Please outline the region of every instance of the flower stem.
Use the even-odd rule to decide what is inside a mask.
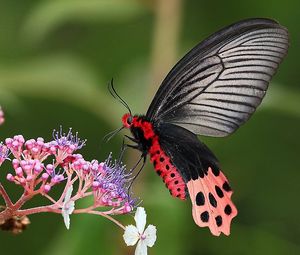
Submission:
[[[1,183],[0,184],[0,193],[2,196],[4,200],[7,207],[11,207],[13,204],[4,187],[3,187]]]
[[[104,217],[108,219],[113,222],[124,230],[125,230],[125,226],[124,226],[118,221],[112,217],[102,212],[98,211],[92,211],[94,210],[90,211],[87,213],[92,214],[99,215]],[[75,211],[72,213],[76,213]]]
[[[16,213],[16,215],[21,216],[33,214],[39,213],[46,212],[61,213],[61,209],[51,206],[39,206],[41,207],[29,208],[31,209],[18,210]]]

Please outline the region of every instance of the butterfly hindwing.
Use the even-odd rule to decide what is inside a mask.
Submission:
[[[222,232],[228,236],[230,232],[230,225],[232,218],[238,214],[235,206],[231,200],[232,191],[225,176],[219,169],[219,165],[217,160],[211,151],[202,143],[198,140],[196,135],[181,127],[172,124],[162,123],[157,130],[159,137],[159,142],[162,149],[168,156],[175,167],[186,183],[186,191],[190,198],[193,206],[192,212],[194,220],[199,227],[209,227],[211,233],[218,236]]]
[[[193,218],[197,225],[201,227],[209,227],[211,233],[217,236],[222,232],[226,235],[230,235],[230,226],[232,218],[237,215],[237,210],[235,206],[231,200],[232,191],[228,183],[227,179],[221,171],[219,171],[217,176],[213,173],[212,168],[208,168],[207,174],[203,178],[199,178],[195,180],[190,180],[187,184],[188,191],[189,193],[193,208],[192,209]]]
[[[265,19],[250,19],[236,23],[217,32],[196,46],[179,61],[163,81],[148,110],[146,116],[154,122],[158,120],[179,125],[197,134],[212,136],[225,136],[232,133],[250,117],[261,102],[266,92],[269,82],[276,71],[279,64],[287,53],[288,45],[288,31],[273,20]]]

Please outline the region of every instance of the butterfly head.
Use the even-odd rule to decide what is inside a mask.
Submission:
[[[123,115],[122,119],[123,127],[128,128],[130,128],[133,122],[133,116],[129,113],[127,113]]]

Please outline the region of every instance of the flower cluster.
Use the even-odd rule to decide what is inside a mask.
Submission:
[[[5,206],[0,205],[0,229],[10,231],[17,234],[22,232],[30,222],[27,216],[35,213],[50,212],[62,214],[67,230],[70,226],[70,214],[86,213],[100,215],[112,221],[125,231],[124,236],[125,243],[132,246],[137,243],[136,254],[147,255],[147,247],[152,247],[156,239],[156,228],[150,224],[145,231],[146,215],[144,208],[138,207],[135,216],[137,227],[130,225],[125,227],[111,215],[131,213],[136,205],[136,199],[132,199],[129,189],[132,171],[127,171],[124,165],[117,160],[113,160],[111,154],[103,163],[97,160],[87,161],[82,155],[77,153],[85,144],[86,140],[79,140],[77,132],[74,136],[70,128],[68,133],[63,133],[62,128],[58,131],[53,131],[53,141],[46,142],[41,137],[27,140],[21,135],[17,135],[11,138],[7,138],[4,143],[0,143],[0,167],[5,161],[12,166],[12,170],[5,176],[7,180],[23,188],[23,193],[17,201],[13,203],[0,180],[0,194],[5,202]],[[23,209],[24,204],[37,195],[41,195],[47,198],[50,204],[42,206]],[[93,200],[90,206],[83,208],[75,208],[75,202],[79,199],[92,196]],[[51,190],[58,185],[65,185],[62,194],[57,198],[51,197]]]
[[[88,161],[80,154],[75,154],[75,152],[82,148],[86,142],[79,139],[77,134],[73,135],[71,128],[66,135],[61,129],[53,133],[53,140],[49,142],[45,142],[43,138],[25,140],[22,135],[17,135],[11,138],[5,139],[5,143],[0,143],[0,164],[9,159],[11,162],[13,170],[6,175],[7,180],[23,187],[24,192],[20,199],[13,205],[14,211],[14,215],[22,216],[40,212],[51,212],[62,213],[64,218],[68,217],[71,213],[88,213],[97,214],[108,217],[108,215],[129,213],[133,210],[135,201],[130,195],[128,190],[129,182],[131,179],[130,174],[126,172],[125,168],[120,162],[112,160],[111,154],[106,161],[102,162],[96,160]],[[21,208],[26,201],[39,194],[45,196],[51,203],[51,205],[22,210]],[[88,196],[93,197],[93,204],[87,208],[69,210],[68,204],[74,205],[75,201]],[[66,187],[58,200],[51,197],[50,192],[53,187],[63,183]],[[10,207],[11,201],[7,198],[6,202],[7,206],[6,210],[0,212],[0,220],[4,217],[9,218],[8,211],[12,211]],[[77,182],[77,190],[72,197],[73,184]],[[0,190],[5,199],[3,190]],[[103,212],[104,207],[109,209]]]

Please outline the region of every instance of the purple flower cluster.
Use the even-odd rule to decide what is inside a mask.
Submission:
[[[113,164],[111,153],[103,165],[103,163],[98,164],[98,162],[94,162],[95,166],[99,165],[102,173],[94,173],[93,189],[97,198],[104,204],[110,206],[120,206],[123,200],[127,201],[124,205],[124,212],[130,212],[134,202],[130,197],[126,185],[130,177],[130,174],[126,173],[126,168],[119,164],[116,160]],[[106,191],[102,197],[103,191]]]
[[[0,144],[0,166],[1,166],[3,162],[7,159],[8,159],[9,154],[10,152],[8,148],[6,147],[8,146],[3,145],[2,141]]]
[[[93,208],[108,206],[116,209],[117,213],[128,213],[133,209],[134,201],[129,194],[128,189],[128,183],[130,180],[130,174],[126,173],[125,167],[116,161],[113,164],[111,154],[106,161],[100,163],[96,160],[89,161],[85,160],[81,154],[74,154],[74,152],[82,148],[86,142],[79,139],[77,133],[73,136],[71,128],[66,135],[60,127],[60,131],[54,131],[53,136],[54,140],[46,143],[43,138],[31,139],[26,141],[22,135],[17,135],[12,138],[6,138],[5,144],[0,144],[0,165],[8,158],[10,153],[13,157],[11,161],[14,171],[7,174],[7,180],[22,186],[27,194],[48,194],[52,187],[65,181],[66,183],[65,190],[78,180],[78,189],[74,197],[71,199],[76,200],[93,194],[94,200]],[[56,203],[61,204],[64,194]]]

